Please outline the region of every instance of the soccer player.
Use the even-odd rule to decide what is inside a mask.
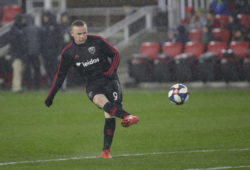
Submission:
[[[111,46],[107,41],[100,36],[88,35],[87,24],[81,20],[75,20],[71,26],[71,35],[73,39],[62,51],[61,56],[60,63],[50,91],[45,101],[46,106],[50,107],[57,92],[60,88],[70,67],[74,66],[78,71],[82,77],[86,78],[86,92],[90,100],[101,109],[104,110],[105,119],[104,132],[104,143],[103,150],[100,156],[101,158],[108,159],[112,158],[110,151],[116,125],[116,121],[115,117],[122,118],[121,125],[124,127],[128,127],[139,122],[139,118],[130,114],[125,111],[122,106],[122,92],[119,80],[116,72],[119,64],[119,52]]]

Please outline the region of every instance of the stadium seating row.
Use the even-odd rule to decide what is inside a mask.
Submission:
[[[222,79],[226,81],[237,80],[244,80],[242,79],[250,80],[250,70],[248,67],[250,59],[249,50],[249,42],[238,42],[232,41],[227,48],[227,42],[213,41],[209,43],[206,51],[204,51],[204,44],[199,42],[189,42],[184,45],[177,43],[166,42],[161,47],[159,43],[150,42],[146,42],[141,45],[140,52],[139,54],[134,54],[128,62],[129,64],[129,75],[134,78],[137,82],[146,81],[187,81],[198,80],[207,81],[220,80]]]
[[[212,33],[215,39],[216,40],[218,41],[229,42],[230,38],[230,31],[228,29],[222,28],[214,28],[213,30],[212,28]],[[189,40],[193,42],[201,42],[202,37],[203,33],[204,32],[200,29],[193,29],[189,31],[188,36]],[[235,36],[234,34],[233,36]]]
[[[212,28],[212,33],[215,39],[215,40],[219,41],[228,42],[230,38],[230,33],[228,29],[222,28],[214,28],[213,30]],[[203,36],[203,31],[200,29],[193,29],[189,31],[188,36],[189,40],[193,42],[201,42],[202,34]]]
[[[146,56],[150,59],[152,60],[156,59],[159,54],[162,54],[167,56],[171,56],[173,59],[178,55],[184,52],[185,53],[190,53],[197,59],[205,52],[211,52],[215,53],[219,56],[219,60],[223,58],[223,54],[222,54],[224,50],[231,49],[235,54],[237,56],[243,59],[247,57],[247,53],[246,53],[249,48],[249,43],[247,42],[240,42],[232,41],[229,46],[229,48],[227,48],[227,42],[212,41],[208,44],[207,51],[204,51],[204,44],[200,42],[190,42],[186,43],[184,48],[183,50],[183,46],[181,43],[177,43],[165,42],[161,47],[159,43],[149,42],[144,42],[141,46],[140,51],[140,55],[142,56]]]
[[[244,14],[238,14],[237,16],[237,20],[238,19],[241,26],[244,27],[249,27],[250,23],[250,15]],[[228,26],[229,20],[229,16],[227,15],[216,15],[215,18],[220,24],[221,29],[222,28],[226,28],[227,24]]]
[[[20,6],[14,5],[10,5],[12,6],[7,6],[2,9],[0,7],[0,13],[2,16],[1,21],[0,19],[0,24],[4,24],[9,23],[13,21],[15,16],[20,13],[22,12],[22,8]]]
[[[212,33],[215,39],[215,40],[219,41],[228,42],[230,41],[230,32],[227,28],[227,27],[229,23],[229,16],[227,15],[216,15],[215,18],[217,21],[218,25],[219,26],[212,29]],[[242,28],[243,33],[245,33],[246,29],[250,27],[250,15],[243,14],[239,14],[238,13],[237,18],[239,21],[239,23]],[[202,29],[191,29],[188,34],[188,37],[190,41],[196,42],[200,42],[202,37],[203,33]],[[234,34],[233,36],[235,36]]]

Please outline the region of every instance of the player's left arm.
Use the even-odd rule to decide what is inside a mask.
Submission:
[[[104,71],[104,75],[112,75],[116,72],[119,65],[120,59],[120,55],[118,51],[106,40],[102,38],[102,42],[101,43],[102,49],[105,55],[111,58],[111,65],[109,69],[105,72]]]

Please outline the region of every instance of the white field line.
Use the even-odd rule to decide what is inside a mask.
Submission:
[[[202,169],[204,168],[200,168],[196,169],[197,168],[193,169],[185,169],[188,170],[214,170],[229,169],[235,169],[246,168],[250,168],[250,165],[243,165],[239,166],[230,166],[218,167],[206,168]]]
[[[200,153],[219,152],[233,152],[246,151],[250,151],[250,148],[240,148],[236,149],[236,148],[234,149],[212,149],[200,150],[182,151],[163,152],[158,152],[144,153],[126,154],[114,155],[113,158],[118,157],[133,157],[151,155],[160,155],[177,154],[181,154],[196,153]],[[99,156],[80,156],[78,157],[59,158],[54,159],[42,160],[36,160],[24,161],[8,162],[0,163],[0,166],[12,165],[19,164],[39,163],[46,162],[52,162],[65,161],[72,160],[91,159],[99,159]]]

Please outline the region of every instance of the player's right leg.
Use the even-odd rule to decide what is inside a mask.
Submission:
[[[118,113],[119,111],[119,109],[121,109],[123,113],[126,113],[119,118],[122,118],[121,125],[124,127],[128,127],[134,124],[138,123],[139,119],[139,118],[128,113],[123,109],[122,104],[123,97],[122,93],[122,89],[118,78],[117,76],[117,79],[112,80],[108,82],[107,86],[105,86],[105,95],[106,93],[108,100],[111,102],[106,104],[104,107],[105,110],[109,110],[109,107],[113,107],[112,112],[114,112],[116,109]],[[112,113],[115,114],[117,114],[116,113]]]
[[[121,121],[121,125],[124,127],[128,127],[132,125],[137,124],[139,120],[139,118],[128,113],[124,110],[123,110],[121,105],[111,102],[109,102],[109,101],[105,95],[101,94],[98,94],[94,96],[93,101],[98,107],[102,108],[105,112],[110,114],[111,116],[115,116],[120,118],[124,120]]]
[[[135,116],[129,116],[130,114],[125,111],[122,107],[122,92],[119,81],[115,80],[113,81],[104,82],[100,83],[94,83],[88,84],[87,88],[86,89],[87,94],[90,100],[100,108],[104,110],[104,111],[112,116],[118,117],[122,119],[123,119],[121,123],[123,127],[128,127],[134,124],[138,123],[139,119]],[[105,82],[106,84],[104,87]]]
[[[139,122],[139,118],[135,116],[131,115],[126,115],[128,116],[125,116],[121,122],[121,125],[124,127],[128,127],[132,125],[137,124]]]
[[[108,102],[103,106],[103,110],[108,113],[112,116],[114,116],[118,117],[122,119],[121,124],[124,127],[128,127],[132,125],[137,124],[139,122],[139,118],[128,113],[124,110],[122,109],[121,105],[116,104],[114,103]]]

